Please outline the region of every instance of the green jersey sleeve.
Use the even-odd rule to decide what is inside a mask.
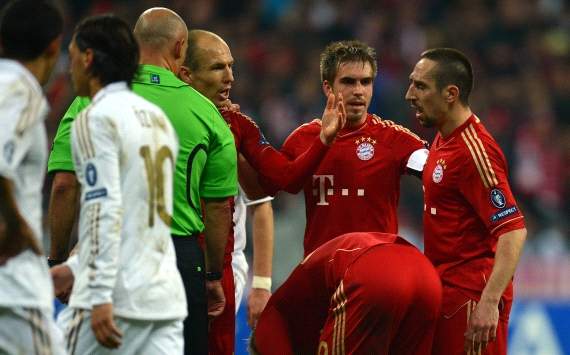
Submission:
[[[76,97],[61,120],[55,137],[52,146],[48,162],[48,174],[57,171],[67,171],[74,172],[74,167],[71,149],[71,130],[72,122],[83,109],[89,105],[90,99],[86,97]]]
[[[221,198],[236,195],[238,191],[237,186],[238,181],[237,174],[237,154],[234,139],[230,129],[225,121],[216,110],[216,117],[213,118],[212,123],[213,135],[201,179],[200,190],[200,196],[204,198]]]

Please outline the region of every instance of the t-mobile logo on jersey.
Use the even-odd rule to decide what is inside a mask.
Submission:
[[[334,175],[313,175],[313,196],[318,196],[318,200],[317,205],[329,205],[326,199],[326,196],[331,196],[335,194],[334,183]],[[340,189],[336,189],[338,194],[340,191],[341,196],[349,196],[350,194],[349,189],[345,188]],[[356,196],[364,196],[364,189],[356,189]]]

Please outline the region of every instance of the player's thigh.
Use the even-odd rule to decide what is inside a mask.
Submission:
[[[153,329],[149,336],[145,345],[142,354],[173,355],[180,355],[184,353],[184,347],[183,324],[182,320],[172,320],[170,321],[163,321],[155,322]]]
[[[0,354],[42,354],[47,353],[59,355],[65,353],[62,336],[49,314],[38,309],[16,307],[12,308],[0,308]]]

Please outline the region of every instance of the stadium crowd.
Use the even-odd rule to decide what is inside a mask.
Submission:
[[[305,192],[306,224],[299,195],[278,194],[274,202],[276,214],[274,287],[271,282],[272,229],[255,257],[252,287],[248,305],[252,352],[278,350],[344,352],[345,341],[350,352],[441,354],[469,352],[506,353],[509,316],[513,298],[513,276],[529,230],[525,254],[533,259],[556,256],[569,261],[570,164],[570,53],[569,8],[559,0],[470,2],[422,1],[418,3],[320,0],[312,1],[55,1],[56,5],[20,0],[5,6],[0,23],[2,39],[3,106],[5,114],[0,165],[0,279],[29,298],[2,293],[0,319],[33,330],[17,336],[0,332],[1,342],[19,349],[33,338],[34,349],[57,349],[63,345],[51,318],[51,282],[29,293],[28,270],[14,272],[14,264],[37,268],[33,275],[46,282],[49,263],[55,297],[70,305],[57,318],[66,330],[67,351],[92,352],[122,346],[124,351],[156,348],[165,353],[233,354],[234,322],[245,280],[237,287],[233,254],[245,247],[242,213],[234,212],[234,195],[244,194],[237,211],[252,203],[253,229],[258,236],[260,203],[269,206],[276,191]],[[401,302],[411,310],[392,313],[395,287],[384,287],[391,277],[363,271],[405,254],[416,261],[405,262],[427,275],[400,285]],[[306,308],[313,317],[307,332],[297,327],[300,309],[312,304],[288,295],[289,290],[321,304]],[[79,210],[77,255],[67,255],[76,214]],[[304,258],[260,314],[261,309],[303,254]],[[174,301],[165,309],[166,297],[145,290],[152,280],[154,290],[170,294]],[[48,142],[53,143],[42,193],[43,170]],[[374,339],[390,327],[400,330],[380,342]],[[44,248],[51,248],[46,266],[37,239],[43,238]],[[380,300],[372,313],[364,295]],[[385,325],[369,317],[374,314],[391,319]],[[135,182],[144,169],[147,184]],[[370,324],[370,334],[361,333],[361,324]],[[46,19],[30,20],[43,10]],[[273,332],[275,324],[291,329]],[[423,322],[426,334],[414,328]],[[162,169],[167,160],[174,170]],[[85,319],[92,327],[80,328]]]
[[[418,55],[426,48],[441,46],[455,47],[464,51],[473,60],[476,79],[471,101],[502,148],[509,163],[513,191],[525,215],[529,232],[525,252],[543,255],[561,254],[570,251],[570,234],[567,217],[570,213],[570,7],[562,1],[551,0],[531,1],[514,0],[449,2],[441,0],[406,2],[388,0],[350,2],[329,0],[307,1],[279,0],[249,1],[126,1],[59,1],[66,18],[66,35],[70,36],[74,23],[88,15],[112,11],[134,25],[139,13],[150,6],[167,6],[181,15],[192,27],[210,30],[222,36],[233,49],[235,82],[231,95],[242,111],[255,118],[270,142],[278,148],[294,128],[320,115],[324,102],[319,81],[318,55],[324,46],[334,40],[357,38],[371,45],[379,53],[378,73],[370,112],[408,127],[430,143],[435,133],[422,128],[416,120],[403,97],[408,84],[408,75]],[[49,139],[53,137],[60,119],[73,97],[67,74],[67,55],[64,51],[47,92],[53,109],[47,122]],[[421,193],[415,181],[402,180],[399,227],[421,243]],[[294,196],[281,194],[274,202],[278,227],[279,217],[302,202]],[[298,223],[302,232],[303,216],[286,214],[292,218],[301,218]]]

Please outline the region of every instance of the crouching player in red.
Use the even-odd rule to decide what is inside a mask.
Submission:
[[[394,234],[378,233],[348,233],[331,240],[314,251],[298,266],[284,284],[273,294],[259,319],[250,344],[252,354],[408,354],[412,355],[430,354],[435,326],[440,309],[442,290],[439,278],[433,266],[423,254],[403,239]]]

